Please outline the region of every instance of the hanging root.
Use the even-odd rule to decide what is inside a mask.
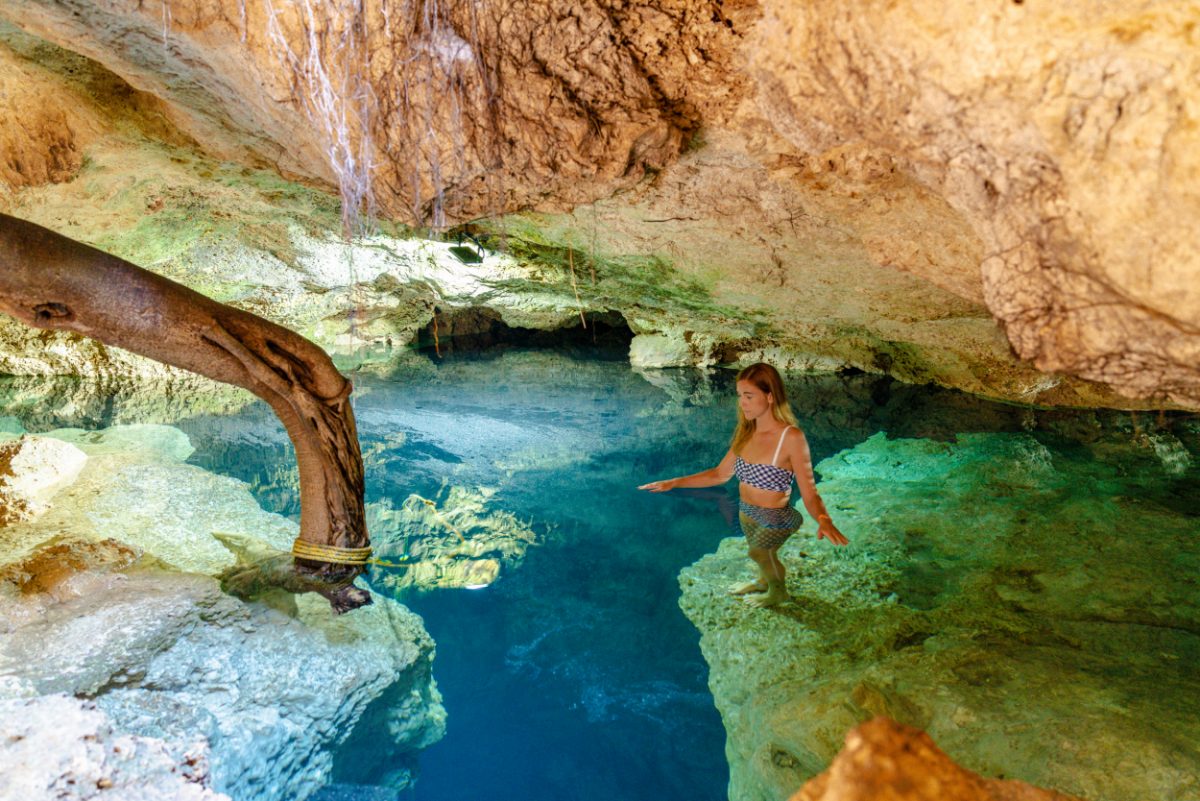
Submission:
[[[363,467],[351,403],[347,402],[352,387],[319,347],[295,333],[249,313],[220,304],[171,281],[30,223],[0,214],[0,310],[35,328],[72,331],[207,377],[246,388],[270,404],[286,428],[297,455],[301,506],[300,537],[305,542],[358,549],[369,545],[363,502]],[[348,585],[363,567],[295,558],[289,570],[275,573],[279,586],[292,585],[323,594],[340,611],[369,602],[369,595]]]

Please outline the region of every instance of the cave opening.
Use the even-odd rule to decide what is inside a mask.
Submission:
[[[485,305],[451,309],[436,307],[431,321],[417,333],[415,344],[419,351],[438,359],[456,355],[489,356],[516,348],[550,349],[586,352],[589,357],[604,360],[628,359],[629,347],[634,335],[623,315],[618,312],[584,313],[574,319],[574,324],[549,330],[509,325],[498,311]]]

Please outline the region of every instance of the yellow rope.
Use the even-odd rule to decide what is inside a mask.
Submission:
[[[372,551],[370,546],[359,548],[343,548],[336,546],[310,542],[298,539],[293,542],[292,551],[293,556],[307,560],[338,564],[355,565],[371,565],[387,567],[406,567],[414,561],[406,559],[400,562],[393,562],[370,558]]]
[[[404,557],[400,563],[370,558],[373,549],[369,546],[358,548],[346,548],[296,539],[293,543],[292,552],[294,557],[314,561],[337,564],[354,565],[369,565],[385,567],[406,567],[419,560]],[[456,535],[462,544],[466,546],[466,539],[462,532],[445,517],[434,502],[413,493],[408,500],[415,499],[427,507],[435,518]]]

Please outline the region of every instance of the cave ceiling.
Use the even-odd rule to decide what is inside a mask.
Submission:
[[[720,303],[768,310],[778,335],[858,365],[841,340],[866,337],[877,369],[1010,399],[1041,403],[1200,407],[1200,6],[1200,2],[1035,2],[712,0],[482,0],[298,0],[0,0],[0,17],[23,34],[0,37],[0,209],[37,219],[40,188],[70,184],[104,143],[136,137],[192,149],[217,163],[245,165],[340,194],[347,209],[436,230],[514,216],[536,222],[546,239],[616,253],[655,254],[709,286]],[[904,371],[903,352],[942,366]]]

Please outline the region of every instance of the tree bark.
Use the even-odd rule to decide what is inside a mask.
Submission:
[[[310,543],[357,549],[369,545],[363,498],[363,465],[349,396],[353,387],[318,346],[289,330],[250,313],[220,303],[130,263],[26,221],[0,214],[0,311],[39,329],[72,331],[215,380],[244,387],[268,403],[281,420],[295,448],[298,463],[301,506],[300,539]],[[370,602],[369,595],[349,585],[362,568],[296,559],[297,571],[315,580],[313,588],[327,596],[339,612]]]

